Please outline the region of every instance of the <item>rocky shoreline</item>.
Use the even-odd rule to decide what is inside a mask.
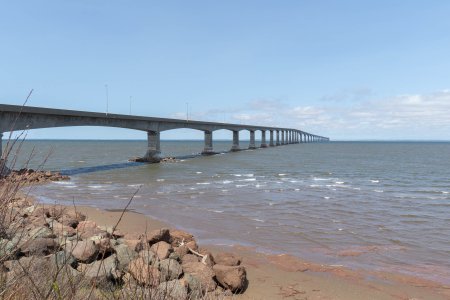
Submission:
[[[241,265],[241,259],[231,253],[221,253],[214,255],[206,249],[200,248],[192,235],[180,230],[164,228],[147,232],[122,233],[113,226],[99,226],[75,209],[59,206],[38,205],[26,196],[17,194],[8,204],[1,232],[0,243],[0,277],[5,278],[6,282],[13,282],[28,276],[33,280],[40,281],[44,276],[34,278],[36,274],[41,274],[47,270],[55,274],[57,281],[69,280],[90,287],[98,293],[107,289],[120,293],[127,298],[139,292],[142,296],[169,299],[195,299],[207,296],[214,298],[235,293],[243,293],[248,285],[246,268]],[[52,181],[65,180],[69,178],[56,173],[21,170],[12,172],[3,182],[14,183],[19,182],[31,184]],[[61,286],[68,284],[62,281]]]

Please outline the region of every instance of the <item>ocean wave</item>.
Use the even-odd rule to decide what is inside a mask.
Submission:
[[[211,183],[209,182],[202,182],[198,183],[195,184],[199,185],[208,185]]]
[[[229,184],[234,182],[229,180],[225,180],[221,182],[224,184]]]
[[[86,187],[93,189],[100,189],[105,187],[101,185],[100,185],[89,185]]]

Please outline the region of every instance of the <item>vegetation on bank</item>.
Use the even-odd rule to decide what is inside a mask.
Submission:
[[[6,155],[2,161],[0,176],[0,299],[219,299],[237,293],[244,292],[248,284],[245,268],[241,264],[241,260],[232,254],[224,253],[214,255],[205,249],[199,248],[193,236],[187,232],[164,228],[156,231],[137,233],[121,233],[117,228],[121,218],[114,227],[102,227],[89,220],[74,207],[36,205],[22,190],[23,186],[43,183],[53,180],[67,180],[68,178],[56,173],[32,170],[25,168],[18,171],[11,171],[14,167],[5,163],[11,151],[5,151]]]

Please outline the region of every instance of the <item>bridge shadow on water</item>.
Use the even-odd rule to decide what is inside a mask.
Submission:
[[[119,163],[104,165],[92,166],[75,168],[71,169],[63,169],[59,171],[62,175],[72,176],[75,175],[91,173],[103,171],[115,170],[116,169],[128,168],[146,165],[146,163],[142,162],[134,162],[128,161],[130,162]],[[178,160],[190,159],[203,156],[200,154],[192,154],[190,155],[185,155],[173,157],[165,157]]]

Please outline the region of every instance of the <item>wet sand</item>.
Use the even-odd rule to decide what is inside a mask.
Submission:
[[[243,265],[246,267],[249,285],[244,294],[232,297],[238,299],[340,299],[344,300],[371,299],[450,299],[450,286],[445,286],[441,284],[415,277],[392,273],[387,273],[351,270],[340,266],[330,266],[313,263],[288,255],[269,255],[257,252],[257,249],[238,246],[231,247],[227,246],[205,245],[199,245],[209,249],[212,253],[227,252],[232,252],[242,257]],[[118,226],[119,230],[125,233],[136,234],[150,230],[172,226],[138,213],[127,210]],[[123,211],[109,211],[85,206],[76,208],[77,210],[87,215],[88,219],[95,221],[98,225],[115,226]]]

